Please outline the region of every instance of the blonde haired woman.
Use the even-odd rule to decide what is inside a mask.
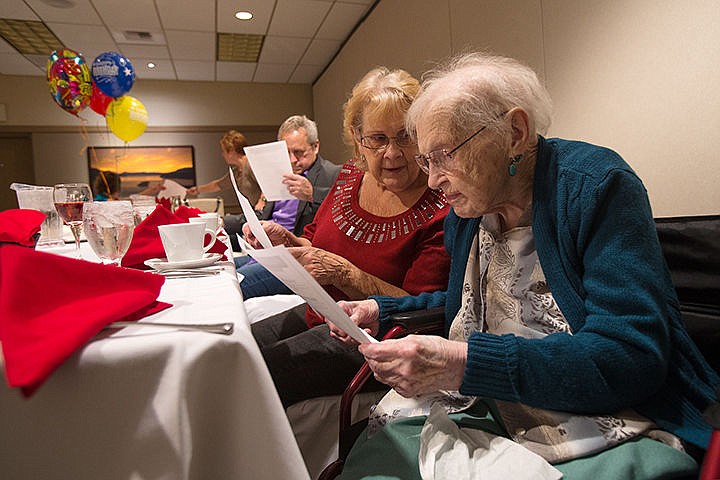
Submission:
[[[449,262],[443,243],[443,220],[448,210],[443,194],[427,187],[427,177],[414,160],[418,147],[404,128],[405,114],[419,90],[419,82],[405,71],[378,68],[369,72],[354,88],[344,108],[344,139],[354,147],[355,158],[344,164],[331,190],[311,223],[300,238],[276,223],[267,222],[263,224],[272,242],[290,247],[293,254],[309,273],[337,300],[365,299],[370,295],[400,296],[445,288]],[[267,363],[284,406],[313,397],[340,393],[363,361],[356,348],[346,346],[330,338],[327,325],[314,312],[303,306],[251,325],[252,330]],[[261,283],[269,280],[265,278],[244,278],[245,282]],[[245,227],[246,237],[256,248],[260,246]]]

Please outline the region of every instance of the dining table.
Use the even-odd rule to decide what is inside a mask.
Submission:
[[[167,277],[157,299],[173,306],[142,319],[130,327],[104,329],[64,362],[29,399],[3,382],[0,391],[0,478],[11,480],[38,479],[108,480],[191,479],[306,479],[310,478],[271,378],[250,329],[233,262],[220,262],[217,274]],[[232,322],[231,334],[153,325],[153,323],[195,324]],[[85,241],[79,250],[83,260],[98,261]],[[72,257],[74,245],[44,250]],[[43,291],[37,291],[38,301],[42,301]]]

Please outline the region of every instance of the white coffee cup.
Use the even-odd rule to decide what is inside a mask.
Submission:
[[[177,262],[197,260],[201,259],[206,252],[212,247],[216,239],[216,232],[206,227],[205,223],[187,223],[164,225],[159,226],[158,229],[168,262]],[[206,245],[204,241],[207,235],[210,235],[210,240]]]
[[[218,214],[215,213],[211,214],[202,214],[198,217],[192,217],[188,219],[192,223],[205,223],[207,228],[217,232],[219,228],[219,219]]]

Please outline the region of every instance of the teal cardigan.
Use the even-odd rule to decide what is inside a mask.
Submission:
[[[574,334],[556,333],[540,339],[475,332],[468,340],[468,360],[460,393],[519,402],[542,408],[587,414],[604,414],[631,407],[683,439],[706,449],[712,428],[702,419],[702,412],[715,398],[714,390],[720,383],[718,375],[709,367],[685,331],[679,312],[679,305],[660,246],[645,187],[629,166],[614,151],[585,143],[540,137],[535,173],[532,209],[532,225],[538,257],[552,293]],[[380,305],[381,327],[392,313],[444,305],[447,329],[460,308],[462,284],[471,243],[478,230],[479,218],[460,218],[451,210],[445,221],[445,245],[452,258],[448,290],[411,297],[374,297]]]

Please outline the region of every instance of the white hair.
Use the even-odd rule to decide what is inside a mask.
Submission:
[[[426,73],[423,77],[422,91],[412,104],[407,114],[407,130],[413,134],[420,118],[432,118],[435,125],[442,124],[456,139],[484,125],[493,127],[500,115],[515,107],[520,107],[528,114],[530,126],[538,134],[545,135],[551,123],[552,105],[550,97],[533,70],[514,59],[482,53],[471,53],[454,57],[447,63]]]

